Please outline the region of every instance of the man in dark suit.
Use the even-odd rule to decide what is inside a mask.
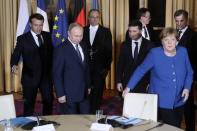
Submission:
[[[141,35],[142,29],[142,23],[137,20],[133,20],[129,25],[129,29],[128,27],[129,33],[129,39],[123,42],[120,49],[120,53],[118,62],[117,67],[116,79],[117,83],[117,90],[121,93],[128,83],[129,80],[131,76],[134,72],[137,67],[141,64],[149,51],[153,46],[153,43],[150,41],[142,37],[142,33]],[[140,93],[146,93],[147,91],[147,87],[149,83],[149,73],[145,75],[136,86],[133,91],[133,92]]]
[[[192,67],[194,71],[194,81],[196,81],[197,79],[197,68],[196,59],[197,53],[196,55],[197,49],[197,35],[195,31],[194,31],[187,25],[188,21],[188,12],[184,10],[178,10],[174,13],[174,17],[176,24],[176,26],[179,36],[177,44],[186,48],[187,48],[188,53]],[[193,84],[191,90],[189,97],[185,105],[184,114],[185,117],[186,131],[195,131],[195,110],[194,103]]]
[[[28,32],[18,37],[17,40],[16,46],[13,53],[11,57],[11,64],[12,72],[15,74],[19,73],[18,72],[18,63],[21,56],[22,56],[23,60],[23,64],[22,77],[21,81],[23,90],[24,106],[24,116],[32,116],[34,111],[34,107],[38,89],[39,89],[42,97],[43,109],[43,115],[51,115],[52,113],[52,103],[53,99],[52,82],[51,76],[52,58],[52,46],[51,37],[50,33],[42,31],[43,28],[44,18],[41,14],[32,14],[30,17],[30,24],[31,30]]]
[[[112,38],[111,33],[109,29],[99,25],[100,14],[99,10],[98,10],[93,9],[89,11],[88,19],[90,25],[86,26],[84,29],[84,33],[83,40],[85,43],[88,49],[89,53],[89,61],[91,76],[92,81],[91,82],[92,91],[91,92],[91,113],[95,113],[96,110],[100,109],[101,102],[103,94],[103,90],[105,86],[105,79],[107,74],[110,69],[112,58]]]
[[[153,28],[150,24],[151,19],[151,15],[149,9],[145,8],[140,8],[137,12],[137,20],[139,20],[142,24],[142,35],[144,38],[153,42],[155,41]],[[130,39],[129,36],[129,32],[127,31],[126,35],[126,39]]]
[[[88,114],[89,112],[89,101],[88,96],[90,92],[90,78],[88,61],[88,57],[84,47],[81,41],[83,37],[83,28],[80,24],[76,23],[72,23],[69,27],[68,32],[68,39],[66,40],[54,49],[53,62],[53,78],[54,86],[56,90],[56,95],[60,104],[60,110],[61,114]]]

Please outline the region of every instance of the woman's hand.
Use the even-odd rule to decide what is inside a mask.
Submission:
[[[188,89],[184,89],[182,93],[182,97],[184,97],[184,101],[182,102],[186,102],[187,98],[188,100],[189,94],[189,90]]]
[[[130,92],[130,88],[126,87],[123,92],[122,95],[123,99],[126,95],[126,94]]]

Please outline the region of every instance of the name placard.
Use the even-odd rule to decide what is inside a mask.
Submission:
[[[111,125],[107,124],[93,123],[92,124],[90,128],[91,131],[113,131],[113,127]]]
[[[46,124],[48,125],[38,126],[33,128],[32,131],[55,131],[55,129],[53,125],[54,124]]]

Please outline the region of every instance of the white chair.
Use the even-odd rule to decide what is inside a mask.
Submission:
[[[16,118],[16,114],[14,102],[13,95],[11,94],[9,95],[4,95],[0,96],[0,120],[14,118]]]
[[[157,114],[158,100],[158,96],[156,94],[152,94],[134,93],[129,93],[125,96],[124,100],[123,111],[123,116],[131,118],[129,117],[132,117],[139,118],[147,120],[152,120],[156,122],[157,122]]]

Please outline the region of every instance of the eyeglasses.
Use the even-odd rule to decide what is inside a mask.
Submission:
[[[99,19],[101,17],[97,16],[97,17],[90,16],[91,19]]]
[[[141,16],[146,18],[148,19],[151,19],[151,17],[149,16]]]

